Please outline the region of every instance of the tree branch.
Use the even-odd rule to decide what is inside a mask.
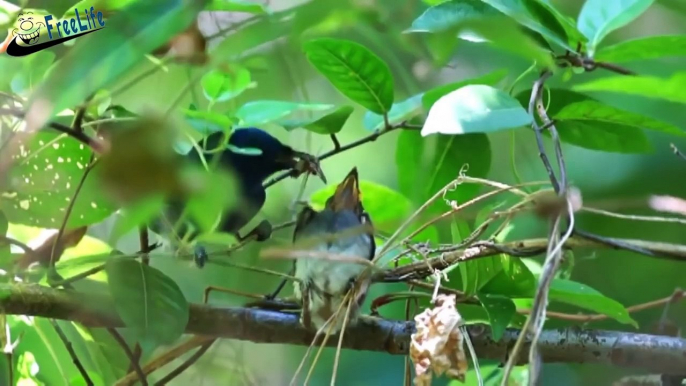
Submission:
[[[644,369],[653,373],[680,374],[686,369],[686,340],[678,338],[621,332],[571,329],[547,330],[542,333],[539,342],[540,353],[544,362],[591,363]],[[263,343],[272,343],[298,345],[309,345],[315,332],[306,330],[299,324],[298,315],[250,308],[223,308],[192,304],[186,333]],[[114,311],[113,301],[107,296],[81,293],[34,285],[20,284],[16,285],[0,284],[0,305],[6,314],[29,315],[75,321],[94,327],[122,327],[123,323]],[[342,346],[349,349],[384,352],[395,355],[405,355],[408,351],[410,337],[414,329],[414,322],[392,321],[368,317],[362,317],[358,325],[347,330]],[[492,341],[489,326],[475,324],[468,327],[470,336],[479,357],[504,361],[509,349],[519,336],[519,330],[508,329],[500,341]],[[518,364],[526,363],[526,349],[517,359]]]

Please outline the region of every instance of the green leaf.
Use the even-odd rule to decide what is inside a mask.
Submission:
[[[306,120],[285,120],[278,122],[282,127],[289,131],[300,128],[322,135],[339,133],[354,110],[353,106],[341,106],[332,112],[324,114],[319,117]]]
[[[653,148],[645,133],[640,129],[636,127],[627,125],[597,121],[568,120],[559,122],[555,125],[563,142],[570,143],[580,147],[595,150],[620,153],[646,153],[651,152]]]
[[[678,103],[686,103],[686,88],[682,85],[686,84],[686,72],[673,73],[669,79],[647,76],[612,76],[600,78],[592,81],[573,86],[572,89],[576,91],[600,91],[615,92],[665,100]]]
[[[577,27],[580,32],[587,37],[589,41],[587,49],[590,56],[593,57],[596,49],[602,40],[611,32],[628,24],[639,16],[644,12],[653,4],[654,0],[618,0],[614,1],[600,0],[586,0],[578,16]]]
[[[479,294],[479,300],[487,312],[489,317],[489,324],[491,325],[492,333],[492,337],[495,341],[499,341],[516,312],[515,306],[512,300],[503,296],[484,294]]]
[[[422,100],[422,104],[426,110],[430,110],[434,103],[444,96],[451,92],[468,85],[479,84],[494,86],[503,79],[504,79],[508,72],[508,69],[499,69],[484,75],[452,83],[439,86],[424,93]]]
[[[422,113],[423,111],[421,102],[424,94],[420,93],[409,98],[401,102],[395,103],[392,106],[388,116],[389,123],[393,124],[408,120]],[[363,119],[363,124],[366,129],[371,131],[378,130],[384,127],[384,119],[383,115],[376,114],[370,111],[367,111]]]
[[[32,95],[27,106],[27,116],[34,117],[35,127],[41,127],[57,112],[80,104],[93,92],[106,87],[139,62],[144,59],[144,55],[163,45],[171,38],[186,29],[196,19],[197,15],[204,7],[207,0],[177,0],[173,2],[134,2],[108,19],[105,27],[101,30],[78,39],[75,45],[52,69],[41,86]]]
[[[311,64],[335,86],[342,94],[371,111],[380,114],[385,114],[390,110],[394,99],[394,87],[392,74],[387,64],[365,47],[352,41],[327,38],[322,38],[306,42],[303,46],[306,55]]]
[[[496,276],[502,269],[501,260],[499,256],[491,256],[464,262],[458,266],[460,270],[463,286],[463,291],[468,295],[475,295],[479,290]]]
[[[599,121],[618,124],[659,131],[669,134],[681,136],[686,136],[686,132],[671,124],[638,114],[631,112],[622,110],[590,98],[586,100],[574,103],[568,104],[555,114],[552,118],[558,121],[574,120],[591,121]]]
[[[255,14],[261,14],[268,13],[269,11],[266,5],[257,3],[253,1],[243,0],[211,0],[209,4],[205,8],[205,10],[212,11],[241,12]]]
[[[673,57],[681,57],[686,56],[686,35],[664,35],[662,36],[650,36],[624,41],[614,45],[600,48],[595,55],[595,61],[619,63],[624,62]]]
[[[516,24],[511,18],[504,17],[493,17],[486,19],[479,19],[469,20],[462,23],[459,30],[469,32],[471,36],[486,40],[492,45],[500,49],[528,60],[536,61],[539,66],[549,68],[554,68],[554,63],[553,58],[547,44],[543,45],[537,41],[538,40],[530,35],[535,34]]]
[[[414,202],[422,203],[449,183],[457,178],[461,167],[465,164],[469,165],[468,175],[472,177],[485,177],[490,169],[491,161],[491,149],[488,137],[484,134],[471,134],[456,136],[448,136],[440,134],[423,138],[418,131],[410,130],[402,130],[399,136],[396,152],[396,165],[399,171],[398,180],[400,191]],[[446,194],[444,198],[464,202],[472,197],[477,193],[479,186],[471,184],[462,184]],[[436,205],[440,206],[441,212],[449,209],[442,199]]]
[[[251,84],[251,74],[246,68],[235,65],[229,67],[230,73],[225,71],[215,70],[209,72],[203,76],[201,82],[205,97],[210,101],[214,103],[228,101],[242,94]]]
[[[489,281],[481,286],[479,291],[485,294],[506,296],[510,298],[533,298],[537,286],[537,282],[535,277],[527,266],[520,258],[504,255],[499,255],[501,270]]]
[[[187,206],[190,216],[203,232],[208,232],[214,230],[220,219],[221,214],[231,209],[236,205],[239,189],[234,179],[231,175],[220,170],[211,170],[207,172],[202,171],[202,177],[198,178],[200,185],[188,201]]]
[[[48,70],[55,60],[56,54],[51,51],[40,51],[21,59],[23,59],[24,63],[20,72],[13,77],[11,83],[11,89],[14,93],[25,96],[42,82]]]
[[[596,290],[584,284],[562,279],[554,279],[551,285],[549,295],[551,301],[557,301],[569,304],[609,316],[622,323],[631,325],[638,328],[636,321],[632,319],[625,307],[618,302],[605,296]]]
[[[483,0],[483,1],[507,15],[519,23],[535,32],[539,33],[562,48],[573,51],[573,48],[569,46],[566,31],[563,27],[558,19],[550,11],[547,7],[542,5],[536,0]]]
[[[129,258],[112,257],[105,265],[111,294],[114,299],[117,312],[127,326],[134,334],[137,340],[144,340],[164,344],[171,344],[183,334],[189,318],[189,304],[176,283],[159,270]]]
[[[72,199],[88,165],[92,151],[83,144],[63,134],[45,131],[37,133],[25,143],[22,139],[17,148],[10,151],[16,153],[12,157],[17,161],[8,172],[10,184],[0,199],[0,210],[4,211],[10,222],[47,228],[59,228],[65,216],[66,210]],[[110,200],[103,196],[102,188],[94,178],[87,178],[77,198],[67,224],[68,229],[100,222],[111,214],[116,208]]]
[[[156,194],[136,201],[122,208],[116,218],[110,234],[109,245],[115,245],[120,238],[129,232],[141,225],[147,224],[162,212],[165,202],[165,197],[160,194]]]
[[[413,22],[410,28],[405,31],[410,33],[417,32],[423,32],[436,33],[446,31],[455,28],[463,21],[490,16],[499,15],[498,11],[480,0],[449,0],[429,8],[417,18]]]
[[[328,104],[302,103],[271,100],[261,100],[247,103],[243,105],[236,111],[235,116],[240,120],[240,124],[244,126],[257,126],[276,121],[296,112],[303,111],[323,111],[330,110],[336,106]]]
[[[204,136],[207,136],[213,133],[223,131],[233,126],[236,122],[227,116],[222,114],[209,111],[202,111],[186,109],[182,111],[186,120],[193,129]]]
[[[532,121],[531,117],[518,101],[503,91],[486,85],[468,85],[454,91],[442,97],[432,105],[421,132],[422,137],[437,133],[453,135],[471,133],[484,133],[530,125]]]

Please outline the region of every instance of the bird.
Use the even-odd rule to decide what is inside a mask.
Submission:
[[[238,192],[238,203],[229,210],[222,213],[217,229],[222,232],[233,234],[240,241],[252,236],[260,242],[269,238],[272,232],[272,226],[268,220],[264,220],[242,238],[239,232],[259,211],[266,201],[266,191],[263,183],[272,175],[280,171],[293,170],[292,178],[306,172],[316,175],[326,184],[326,179],[317,159],[308,153],[297,151],[281,142],[266,131],[253,127],[233,129],[227,142],[223,132],[216,132],[201,140],[197,144],[203,151],[204,157],[208,165],[218,164],[219,167],[233,173],[239,185]],[[173,224],[180,218],[184,209],[184,199],[177,197],[169,199],[165,213],[169,222]],[[196,265],[201,268],[207,259],[207,253],[202,245],[196,244],[194,251]],[[202,163],[200,155],[194,150],[185,155],[188,162],[198,165]],[[189,231],[188,223],[181,223],[176,230],[176,234],[182,235]],[[198,226],[190,232],[192,240],[199,235]],[[158,220],[155,231],[162,227]]]
[[[349,290],[354,287],[360,275],[368,267],[358,262],[342,261],[346,258],[372,260],[376,250],[372,220],[362,205],[357,168],[353,168],[337,187],[333,195],[328,198],[322,211],[317,211],[306,205],[297,216],[293,240],[295,244],[311,238],[306,249],[310,251],[336,255],[336,260],[320,258],[316,256],[297,258],[294,263],[294,275],[298,280],[294,285],[294,296],[302,307],[300,322],[306,328],[320,330],[338,310]],[[349,325],[354,325],[358,319],[359,309],[364,301],[371,280],[367,275],[361,283],[357,283],[358,290],[350,306]],[[343,328],[344,316],[348,307],[346,302],[336,318],[331,320],[330,331],[335,334]]]

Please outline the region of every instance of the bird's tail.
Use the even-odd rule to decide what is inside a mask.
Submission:
[[[337,212],[344,210],[356,210],[360,208],[361,200],[361,195],[359,187],[359,179],[356,167],[354,167],[337,187],[335,193],[327,201],[327,205],[332,211]]]

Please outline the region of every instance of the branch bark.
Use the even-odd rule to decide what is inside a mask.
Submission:
[[[544,362],[591,363],[643,369],[653,373],[680,374],[686,371],[686,339],[620,332],[572,329],[545,330],[540,339],[540,351]],[[298,345],[309,345],[315,334],[301,327],[296,314],[292,314],[249,308],[223,308],[191,303],[186,333],[263,343],[272,343]],[[106,295],[86,294],[69,290],[60,290],[37,285],[21,284],[0,284],[0,308],[7,314],[28,315],[74,321],[93,327],[124,327],[123,321],[116,315],[113,300]],[[407,354],[411,334],[414,330],[414,322],[392,321],[369,317],[363,317],[358,325],[347,330],[342,346],[349,349],[385,352],[394,355]],[[470,335],[479,357],[504,361],[508,351],[517,339],[520,331],[509,328],[500,341],[492,341],[489,326],[479,324],[469,325]],[[523,350],[517,360],[519,364],[526,363],[528,350]],[[330,339],[331,345],[335,345],[337,339]]]

